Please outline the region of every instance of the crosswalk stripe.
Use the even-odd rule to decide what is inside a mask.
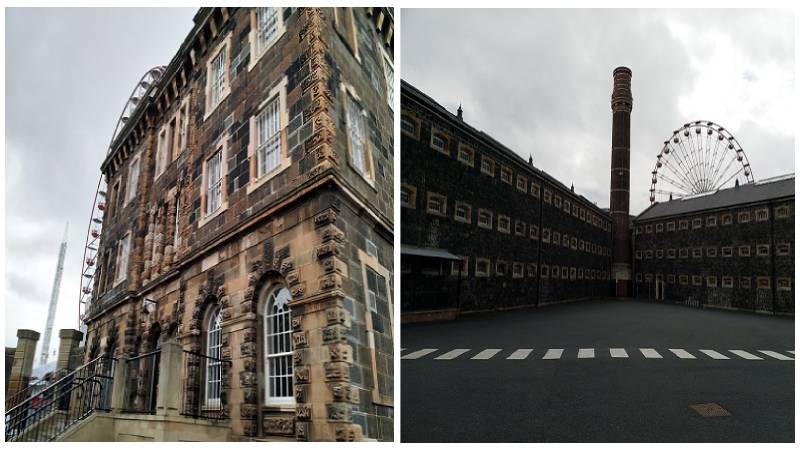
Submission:
[[[628,354],[624,348],[611,348],[610,351],[610,356],[613,358],[628,358]]]
[[[789,357],[779,353],[773,351],[763,350],[759,350],[759,352],[776,359],[783,360],[794,360],[794,358]]]
[[[724,360],[730,359],[730,358],[724,355],[713,350],[708,350],[700,349],[699,351],[714,359],[721,359],[719,360],[726,359]]]
[[[530,354],[533,350],[534,349],[519,349],[515,351],[506,359],[509,359],[516,360],[521,359],[526,359]]]
[[[427,355],[436,351],[437,349],[433,348],[435,349],[424,349],[414,352],[405,355],[400,358],[402,359],[417,359]]]
[[[580,349],[579,349],[577,357],[580,359],[587,358],[594,358],[595,356],[595,352],[593,348],[582,348]]]
[[[728,350],[732,353],[745,359],[750,360],[763,360],[763,358],[742,350]]]
[[[454,359],[469,351],[471,349],[455,349],[453,350],[438,356],[433,359],[442,360],[447,360]]]
[[[503,349],[485,349],[474,356],[470,359],[484,360],[492,358],[494,356],[502,350]]]
[[[645,358],[651,359],[655,358],[659,359],[663,357],[654,349],[652,348],[639,348],[640,352],[642,353]]]
[[[563,353],[563,349],[548,349],[542,359],[560,359]]]
[[[683,349],[668,349],[677,356],[682,359],[696,359],[696,357],[690,353]]]

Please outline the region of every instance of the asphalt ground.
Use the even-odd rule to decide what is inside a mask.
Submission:
[[[402,326],[401,338],[402,356],[424,349],[437,349],[415,359],[401,359],[401,440],[405,442],[794,442],[794,362],[794,319],[621,300],[591,300],[541,308],[464,316],[456,321]],[[689,406],[713,403],[722,407],[729,415],[704,418]],[[564,351],[557,359],[542,359],[556,348]],[[715,359],[699,350],[711,350],[729,359]],[[669,349],[683,350],[695,359],[682,358]],[[625,357],[611,357],[611,349],[624,349]],[[759,350],[773,351],[784,359],[777,359]],[[452,359],[435,359],[449,352]],[[516,352],[519,359],[506,359]]]

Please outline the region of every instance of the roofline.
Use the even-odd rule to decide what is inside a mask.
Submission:
[[[529,171],[540,176],[552,184],[571,194],[590,207],[596,210],[606,218],[612,220],[611,214],[604,211],[603,208],[593,202],[586,197],[574,191],[543,170],[527,162],[518,154],[483,131],[478,130],[461,119],[459,119],[435,100],[405,80],[401,79],[401,96],[410,94],[416,100],[433,108],[435,113],[437,111],[439,116],[452,124],[465,130],[476,139],[481,141],[488,146],[495,148]]]

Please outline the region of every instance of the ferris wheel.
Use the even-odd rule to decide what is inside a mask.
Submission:
[[[650,191],[650,203],[711,192],[735,184],[753,184],[754,180],[749,161],[742,147],[730,132],[718,124],[708,121],[696,121],[685,124],[663,143],[652,172]]]
[[[94,280],[104,216],[107,207],[106,194],[107,187],[105,178],[100,174],[92,205],[92,209],[84,247],[79,298],[78,325],[82,332],[86,330],[84,320],[93,297],[92,289]],[[157,66],[145,72],[133,89],[117,121],[107,152],[108,155],[116,138],[135,111],[139,104],[144,102],[148,92],[159,80],[165,71],[167,66]]]

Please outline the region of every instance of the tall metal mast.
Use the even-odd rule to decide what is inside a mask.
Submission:
[[[53,284],[45,331],[40,362],[40,365],[45,365],[48,359],[49,347],[58,299],[59,291],[63,270],[65,255],[67,247],[67,237],[69,224],[68,221],[65,227],[64,234],[60,248],[57,268]]]

